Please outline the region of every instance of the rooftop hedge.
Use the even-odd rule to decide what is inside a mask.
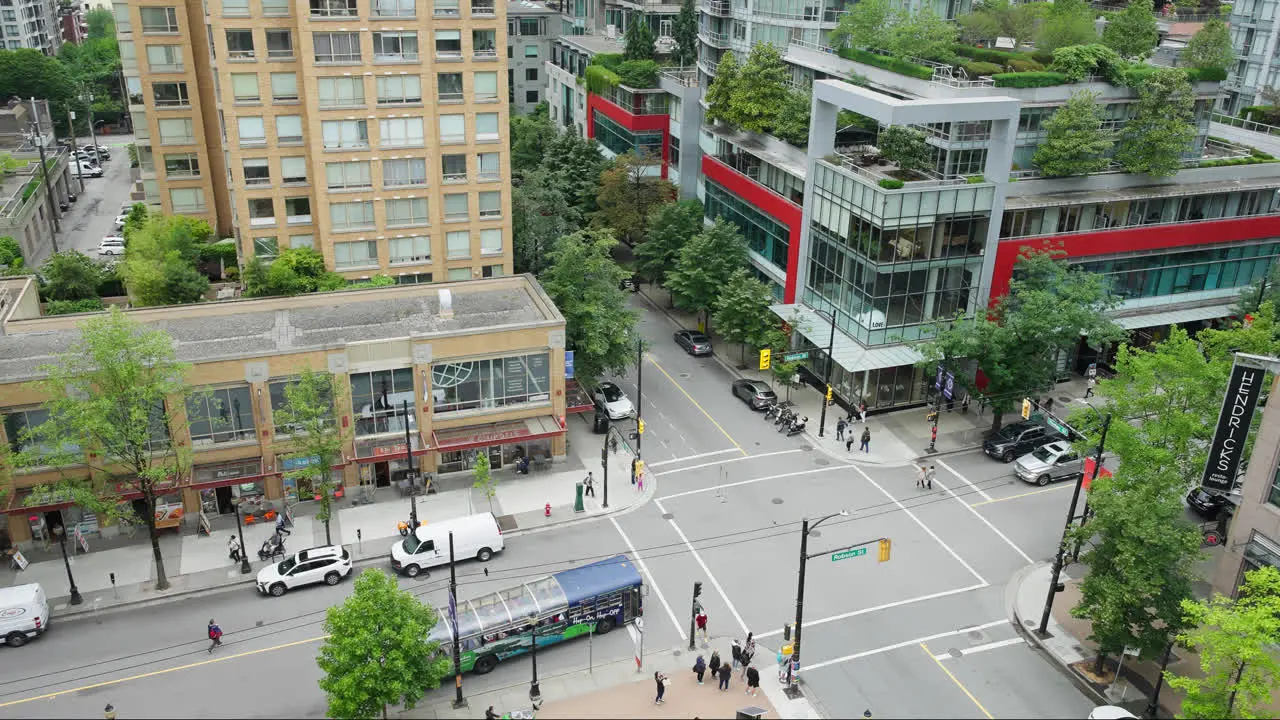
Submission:
[[[930,80],[933,76],[933,70],[928,67],[907,61],[876,54],[865,50],[849,48],[839,49],[839,56],[848,60],[878,67],[900,74],[924,80]]]

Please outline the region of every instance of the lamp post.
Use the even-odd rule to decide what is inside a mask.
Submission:
[[[536,613],[530,615],[531,629],[532,678],[529,693],[530,700],[536,703],[540,700],[541,696],[538,678],[537,663],[537,628],[538,618]]]
[[[418,517],[416,507],[416,478],[414,473],[411,438],[409,423],[409,411],[407,400],[401,402],[404,416],[405,432],[406,459],[408,464],[407,478],[410,483],[411,511],[410,518],[411,532],[415,532],[418,527]]]
[[[803,608],[806,566],[808,557],[807,548],[807,540],[810,533],[822,523],[833,517],[846,517],[850,514],[846,509],[822,517],[812,523],[806,518],[802,522],[802,534],[800,546],[800,555],[795,620],[795,631],[792,646],[792,662],[794,667],[798,668],[800,659]],[[795,686],[799,679],[794,672],[791,676],[791,687]]]
[[[52,249],[56,253],[58,249],[56,234],[61,231],[59,216],[50,181],[46,157],[44,136],[39,117],[39,108],[33,96],[30,100],[33,118],[29,138],[36,146],[40,154],[42,180],[45,187],[48,206],[54,229],[54,234],[51,238]]]
[[[1097,449],[1095,460],[1095,478],[1100,471],[1102,460],[1103,445],[1105,442],[1105,430],[1102,439]],[[1089,517],[1090,511],[1088,496],[1086,496],[1079,517],[1081,529],[1085,525]],[[1071,562],[1076,563],[1079,559],[1079,555],[1084,541],[1077,539],[1073,547],[1071,558]],[[1099,419],[1102,419],[1102,415],[1092,404],[1085,402],[1085,406],[1089,408]]]
[[[82,597],[75,583],[65,545],[65,530],[60,524],[52,528],[53,534],[58,538],[70,587],[70,597],[69,604],[74,605],[80,605],[83,601]]]
[[[632,463],[631,482],[635,485],[637,478],[637,471],[642,458],[641,453],[642,433],[642,380],[643,358],[643,339],[637,336],[637,396],[635,404],[637,425],[636,446],[636,453]]]
[[[834,340],[836,326],[837,308],[833,305],[831,311],[831,320],[829,344],[827,350],[826,366],[824,376],[824,392],[820,417],[819,438],[824,436],[827,407],[830,401],[828,396],[832,376]]]
[[[241,565],[240,570],[241,574],[249,574],[251,569],[248,558],[248,549],[245,544],[241,519],[240,505],[242,504],[238,498],[234,505],[235,514],[241,549]]]

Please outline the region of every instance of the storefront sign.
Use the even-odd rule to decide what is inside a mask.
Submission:
[[[281,461],[281,469],[284,471],[291,471],[311,466],[320,463],[319,456],[311,456],[283,458]]]
[[[194,470],[195,479],[197,483],[208,483],[243,477],[252,477],[261,475],[261,459],[255,459],[209,465],[197,466]]]
[[[382,445],[373,447],[372,454],[375,457],[382,457],[404,453],[406,450],[406,446],[403,442],[391,445]]]
[[[1238,472],[1252,418],[1264,380],[1265,371],[1260,368],[1250,367],[1237,361],[1232,371],[1201,484],[1206,488],[1227,492],[1231,490]]]

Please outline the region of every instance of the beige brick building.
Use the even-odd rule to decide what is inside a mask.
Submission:
[[[488,0],[208,0],[135,0],[114,5],[139,151],[141,181],[147,198],[165,211],[204,217],[223,235],[237,237],[243,258],[269,258],[287,247],[315,247],[333,269],[354,280],[382,273],[412,283],[498,276],[512,272],[506,58],[497,49],[506,45],[506,3]]]

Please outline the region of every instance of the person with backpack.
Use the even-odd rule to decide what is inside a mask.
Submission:
[[[755,697],[759,689],[759,683],[760,679],[758,670],[753,666],[749,665],[746,672],[747,689],[745,692]]]
[[[703,677],[707,669],[707,666],[703,656],[699,655],[694,664],[692,669],[697,678],[698,685],[704,685]]]
[[[209,639],[211,640],[211,644],[208,649],[208,653],[211,654],[214,648],[219,646],[222,644],[221,639],[223,632],[213,619],[210,619],[207,630]]]
[[[718,678],[719,670],[721,666],[721,659],[717,650],[713,650],[709,663],[709,670],[712,678],[714,679]]]

